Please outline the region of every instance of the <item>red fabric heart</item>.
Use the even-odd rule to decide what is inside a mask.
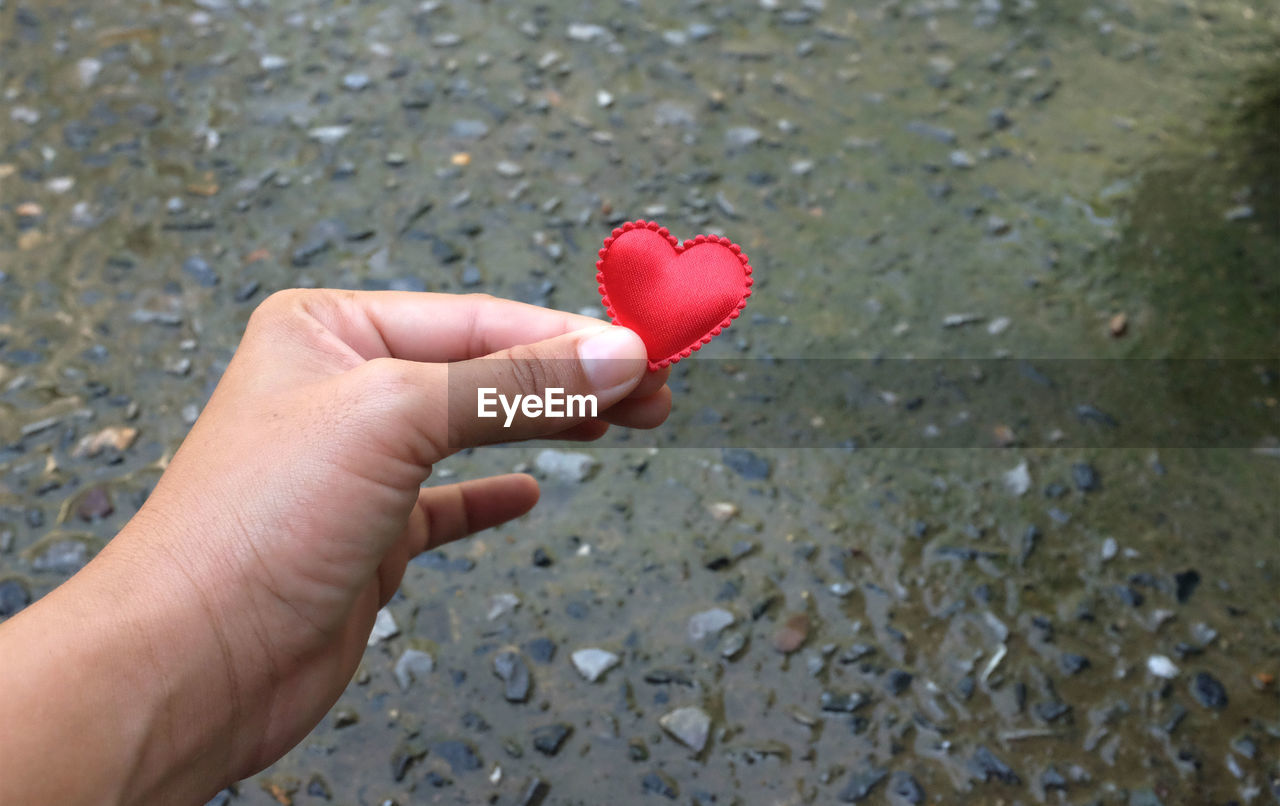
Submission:
[[[740,247],[724,237],[701,235],[681,243],[656,222],[632,221],[614,230],[599,252],[597,281],[609,319],[638,333],[648,349],[649,370],[656,370],[684,359],[726,329],[746,305],[753,284],[751,267]]]

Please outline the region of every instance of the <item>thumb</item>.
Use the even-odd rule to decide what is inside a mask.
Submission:
[[[645,343],[632,331],[620,326],[607,326],[576,331],[529,345],[518,345],[484,357],[448,365],[450,449],[454,451],[481,444],[519,440],[554,434],[598,415],[627,396],[642,380],[648,364]]]

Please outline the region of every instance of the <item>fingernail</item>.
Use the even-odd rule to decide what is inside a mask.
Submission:
[[[642,375],[645,365],[646,351],[643,343],[635,333],[625,327],[612,326],[599,329],[586,335],[579,343],[578,351],[585,375],[594,390],[607,391],[636,379]]]

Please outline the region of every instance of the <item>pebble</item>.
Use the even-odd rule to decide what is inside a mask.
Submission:
[[[1190,690],[1197,702],[1204,707],[1219,710],[1224,709],[1229,703],[1228,696],[1224,686],[1217,679],[1207,672],[1200,672],[1195,675],[1190,684]]]
[[[766,459],[747,449],[727,448],[722,451],[722,460],[725,466],[747,480],[756,481],[763,481],[770,478],[772,471],[771,463]]]
[[[601,466],[595,457],[581,453],[574,453],[551,449],[544,449],[536,456],[534,464],[538,471],[550,478],[565,482],[584,482],[592,478]]]
[[[31,598],[29,590],[22,582],[16,579],[5,579],[0,581],[0,618],[7,618],[17,613],[30,604]]]
[[[792,653],[800,649],[807,639],[810,627],[810,620],[808,615],[804,613],[797,613],[788,617],[784,623],[773,636],[773,647],[779,652],[786,654]]]
[[[483,766],[483,762],[475,750],[469,743],[459,740],[447,740],[437,742],[431,746],[431,752],[433,756],[442,759],[448,763],[452,772],[458,774],[479,769]]]
[[[351,130],[351,126],[338,125],[315,127],[308,132],[309,137],[325,145],[335,145],[347,136]]]
[[[1161,678],[1170,679],[1174,679],[1179,675],[1179,671],[1176,665],[1167,656],[1155,654],[1148,657],[1147,662],[1147,669],[1153,675]]]
[[[897,803],[914,805],[923,803],[925,799],[924,790],[914,776],[904,770],[892,773],[887,787],[887,791],[892,801]]]
[[[476,140],[485,137],[489,132],[489,126],[482,121],[473,119],[460,119],[455,121],[450,125],[449,132],[452,137],[467,140]]]
[[[220,277],[207,261],[198,256],[192,256],[185,260],[182,267],[184,272],[191,277],[200,285],[204,287],[216,287],[220,281]]]
[[[856,803],[861,802],[870,796],[875,788],[888,776],[888,771],[877,767],[870,766],[852,772],[845,786],[837,796],[840,802],[849,803]]]
[[[969,152],[962,150],[953,150],[949,156],[949,161],[953,167],[964,169],[969,169],[975,167],[976,163],[975,159]]]
[[[606,39],[610,37],[609,30],[597,24],[579,23],[572,23],[568,26],[567,33],[568,38],[574,41],[583,42],[587,42]]]
[[[714,608],[696,614],[689,619],[687,631],[689,640],[696,643],[710,636],[715,636],[736,622],[736,616],[731,612],[721,608]]]
[[[272,54],[265,54],[260,59],[259,64],[261,69],[267,71],[279,70],[287,66],[289,62],[288,59],[283,56]]]
[[[1031,489],[1032,481],[1027,462],[1023,461],[1013,469],[1006,472],[1004,476],[1004,482],[1007,490],[1013,495],[1021,497]]]
[[[587,682],[596,682],[607,672],[619,664],[620,660],[619,656],[609,651],[597,648],[587,648],[574,651],[571,656],[572,664]]]
[[[980,745],[972,755],[969,766],[970,770],[978,780],[988,782],[995,780],[1011,785],[1020,783],[1020,778],[1013,770],[986,747]]]
[[[709,737],[711,722],[710,716],[697,707],[682,707],[663,715],[659,720],[660,726],[683,744],[698,754],[703,750]]]
[[[760,129],[748,126],[740,126],[728,129],[725,134],[726,145],[732,150],[740,150],[756,144],[763,138]]]
[[[45,548],[32,562],[32,570],[39,573],[52,573],[64,576],[69,576],[80,570],[89,561],[89,549],[82,541],[70,539],[57,541]]]
[[[97,485],[88,489],[82,494],[77,503],[76,512],[79,519],[85,522],[90,522],[107,517],[114,512],[114,507],[106,487],[102,485]]]
[[[504,695],[507,701],[515,703],[524,703],[528,698],[531,686],[531,679],[528,667],[521,656],[516,652],[504,651],[495,656],[494,663],[494,673],[506,683]]]
[[[1077,488],[1084,492],[1091,492],[1097,490],[1100,486],[1100,479],[1098,473],[1094,467],[1087,463],[1077,463],[1072,466],[1071,471],[1073,480]]]
[[[674,801],[679,795],[679,789],[675,780],[665,772],[658,770],[652,770],[645,775],[641,783],[643,791],[659,795]]]
[[[556,723],[534,729],[531,734],[532,743],[537,751],[549,757],[555,756],[561,749],[564,743],[573,732],[572,726],[566,723]]]
[[[401,655],[394,666],[394,675],[402,691],[407,691],[414,681],[424,682],[434,669],[434,659],[429,653],[414,649],[406,649]]]
[[[372,647],[399,634],[399,628],[392,613],[385,606],[377,612],[374,624],[367,642],[368,646]]]
[[[511,612],[518,608],[520,604],[520,598],[513,593],[505,592],[492,595],[489,599],[489,606],[486,617],[490,621],[494,621]]]

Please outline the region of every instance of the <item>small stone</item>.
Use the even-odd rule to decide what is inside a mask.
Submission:
[[[272,54],[265,54],[260,59],[260,68],[266,71],[270,71],[282,69],[288,65],[288,59],[283,56]]]
[[[868,700],[864,695],[856,692],[847,694],[843,694],[831,691],[825,691],[821,694],[820,703],[821,710],[828,712],[841,713],[853,713],[866,704]]]
[[[128,449],[136,439],[138,432],[136,428],[113,426],[85,436],[77,444],[72,453],[74,458],[93,458],[100,454],[104,449],[111,448],[118,452],[122,452]]]
[[[366,644],[371,647],[399,634],[399,628],[391,612],[385,606],[377,612],[375,623]]]
[[[620,663],[620,657],[613,653],[599,648],[586,648],[573,652],[571,658],[573,664],[579,673],[589,682],[596,682],[608,671]]]
[[[342,80],[342,88],[349,91],[358,92],[370,87],[371,82],[370,78],[366,73],[353,72],[345,75]]]
[[[567,739],[573,732],[573,727],[565,723],[556,723],[551,725],[544,726],[534,729],[531,734],[532,742],[536,750],[549,757],[555,756],[560,750]]]
[[[987,332],[994,337],[1002,334],[1007,331],[1011,324],[1011,318],[1003,316],[995,319],[988,323]]]
[[[505,178],[516,178],[522,176],[524,172],[523,168],[516,163],[504,160],[495,164],[495,171],[501,176]]]
[[[522,657],[518,653],[510,651],[499,652],[494,661],[494,673],[506,683],[504,695],[507,701],[515,703],[524,703],[528,698],[531,686],[530,672]]]
[[[16,579],[5,579],[0,581],[0,618],[7,618],[17,613],[30,604],[31,598],[29,590],[22,582]]]
[[[772,466],[768,460],[747,449],[733,448],[727,448],[722,451],[722,460],[725,466],[747,480],[758,481],[766,480],[771,476]]]
[[[451,125],[449,131],[451,136],[459,139],[470,140],[480,139],[486,136],[489,132],[489,126],[482,121],[471,119],[460,119],[454,121]]]
[[[322,126],[311,129],[308,133],[309,137],[325,145],[333,145],[339,142],[349,134],[351,126],[335,125],[333,126]]]
[[[516,803],[516,806],[541,806],[550,790],[550,786],[547,782],[540,778],[534,776],[523,789],[520,797]]]
[[[1012,785],[1020,783],[1020,778],[1001,760],[985,746],[979,746],[970,759],[969,769],[979,781],[989,782],[994,779]]]
[[[451,771],[455,774],[476,770],[483,766],[483,762],[469,743],[459,740],[446,740],[434,743],[431,747],[431,752],[434,757],[441,758],[449,764]]]
[[[102,485],[98,485],[89,489],[79,498],[76,509],[77,516],[83,521],[88,522],[106,517],[114,513],[114,507],[106,487]]]
[[[1004,474],[1004,482],[1007,490],[1012,494],[1019,497],[1025,495],[1032,485],[1032,481],[1027,461],[1024,461]]]
[[[333,729],[339,730],[359,723],[359,713],[352,709],[346,708],[335,710],[333,716]]]
[[[888,794],[893,802],[914,806],[923,803],[925,799],[925,794],[923,789],[916,779],[909,772],[899,771],[892,774],[887,787]]]
[[[89,556],[88,546],[79,540],[60,540],[50,545],[39,554],[32,562],[32,569],[39,573],[51,573],[68,576],[79,570],[88,562]]]
[[[551,663],[554,657],[556,649],[556,645],[551,639],[544,637],[540,637],[527,642],[522,646],[531,659],[538,663],[545,664]]]
[[[742,652],[746,644],[746,638],[742,633],[734,632],[729,635],[723,642],[721,649],[721,657],[728,659],[732,659]]]
[[[553,449],[545,449],[539,453],[535,459],[535,467],[546,476],[567,482],[585,482],[594,476],[600,465],[598,460],[588,454],[567,452]]]
[[[1147,661],[1147,668],[1150,673],[1155,676],[1167,679],[1175,679],[1179,674],[1179,669],[1166,655],[1150,655]]]
[[[1068,676],[1073,676],[1084,670],[1089,668],[1091,664],[1088,658],[1082,655],[1068,652],[1063,652],[1059,658],[1059,665],[1064,674]]]
[[[596,24],[578,23],[572,23],[568,26],[567,35],[569,39],[580,42],[588,42],[596,40],[608,39],[610,37],[608,29]]]
[[[401,655],[394,666],[394,675],[402,691],[407,691],[414,681],[424,682],[433,671],[434,667],[434,659],[429,653],[414,649],[407,649]]]
[[[688,626],[689,641],[699,642],[710,636],[716,636],[722,631],[736,622],[736,618],[734,614],[722,608],[714,608],[696,614],[689,619]]]
[[[969,152],[962,150],[954,150],[949,156],[949,161],[953,167],[964,169],[970,169],[976,166],[976,160]]]
[[[218,285],[220,280],[219,276],[209,263],[199,256],[193,256],[186,259],[183,264],[183,271],[192,278],[200,285],[206,287],[214,287]]]
[[[513,611],[520,606],[520,601],[519,597],[512,593],[505,592],[496,594],[490,597],[489,602],[489,608],[487,614],[487,620],[493,621]]]
[[[1188,601],[1198,586],[1201,580],[1200,574],[1192,568],[1184,572],[1176,573],[1174,577],[1175,583],[1175,592],[1176,598],[1179,603],[1184,604]]]
[[[601,108],[608,108],[612,106],[614,102],[614,95],[611,93],[604,89],[597,91],[596,98],[597,105]]]
[[[746,148],[756,144],[761,140],[762,134],[760,130],[749,126],[741,126],[728,129],[725,135],[726,144],[732,151]]]
[[[787,618],[783,625],[775,634],[773,638],[773,646],[779,652],[786,654],[792,653],[801,648],[807,639],[810,627],[810,619],[806,613],[796,613]]]
[[[868,798],[877,785],[887,777],[888,771],[879,768],[869,767],[861,770],[855,770],[850,776],[846,785],[837,796],[840,802],[849,803],[858,803]]]
[[[894,696],[898,696],[904,693],[910,686],[913,681],[913,675],[900,669],[892,669],[885,675],[885,687],[888,692]]]
[[[972,313],[955,313],[944,316],[942,324],[944,328],[955,328],[982,322],[986,318],[981,315]]]
[[[539,546],[535,548],[532,554],[532,563],[535,567],[542,568],[546,568],[550,567],[555,563],[552,557],[544,547]]]
[[[642,780],[642,787],[645,792],[660,795],[674,801],[679,795],[678,784],[667,774],[659,770],[653,770],[646,774]]]
[[[716,502],[709,505],[707,508],[708,513],[717,521],[722,522],[728,521],[737,515],[740,511],[738,506],[730,502]]]
[[[683,707],[667,713],[658,720],[661,727],[682,743],[698,754],[703,750],[709,737],[711,722],[710,716],[697,707]]]
[[[1191,682],[1191,692],[1198,703],[1207,708],[1218,710],[1225,708],[1229,702],[1227,693],[1223,685],[1214,677],[1206,672],[1198,672]]]
[[[1074,482],[1078,489],[1084,492],[1091,492],[1097,490],[1100,485],[1099,475],[1094,467],[1087,463],[1077,463],[1072,466],[1072,477]]]
[[[1114,315],[1110,318],[1108,327],[1110,335],[1114,338],[1120,338],[1126,334],[1128,327],[1128,319],[1125,313],[1121,312]]]
[[[1114,537],[1109,537],[1104,540],[1101,550],[1101,559],[1105,562],[1115,558],[1118,553],[1118,544]]]

